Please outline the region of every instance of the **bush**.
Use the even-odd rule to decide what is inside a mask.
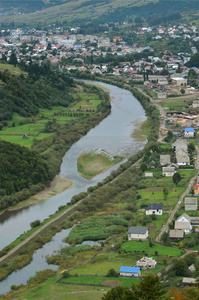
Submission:
[[[113,269],[111,269],[107,272],[106,277],[118,277],[119,275],[120,274]]]
[[[41,223],[41,221],[40,220],[36,220],[30,223],[31,228],[34,228],[40,225]]]

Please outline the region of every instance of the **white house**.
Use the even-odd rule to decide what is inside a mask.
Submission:
[[[190,165],[190,159],[188,154],[186,154],[188,153],[182,150],[176,150],[176,157],[177,165]]]
[[[175,77],[173,78],[172,79],[172,83],[178,86],[186,86],[187,84],[187,79],[186,79],[179,77]]]
[[[172,177],[176,171],[175,167],[162,167],[162,170],[163,176],[168,177]]]
[[[175,222],[175,229],[181,229],[183,230],[185,234],[189,234],[192,229],[191,220],[191,218],[185,213],[181,215]]]
[[[190,138],[194,137],[195,133],[195,131],[193,127],[188,127],[184,129],[184,137],[189,138]]]
[[[156,262],[152,257],[143,257],[143,258],[137,261],[136,264],[137,267],[141,267],[140,268],[145,270],[146,269],[153,269],[155,268],[157,263]]]
[[[154,215],[152,214],[158,215],[162,215],[163,209],[163,204],[149,204],[148,207],[145,208],[146,214],[147,215]]]
[[[120,272],[120,276],[125,277],[139,277],[141,276],[140,267],[125,266],[121,266],[119,272]]]
[[[129,241],[134,240],[146,240],[148,237],[148,228],[140,226],[139,227],[135,226],[131,226],[128,230],[128,239]]]

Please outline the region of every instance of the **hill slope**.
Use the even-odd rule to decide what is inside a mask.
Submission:
[[[23,23],[31,25],[46,23],[61,23],[63,22],[76,25],[81,25],[81,21],[86,22],[94,21],[98,23],[103,23],[113,21],[126,21],[129,19],[134,20],[135,16],[146,16],[168,14],[175,13],[173,12],[195,11],[199,10],[199,2],[195,0],[177,0],[173,1],[169,0],[150,1],[146,0],[142,0],[138,1],[134,0],[126,0],[124,3],[117,0],[92,0],[62,1],[58,0],[54,1],[48,1],[46,5],[43,1],[34,2],[31,4],[26,0],[22,1],[15,1],[15,8],[7,12],[12,14],[12,15],[2,17],[2,22],[10,23],[14,22],[21,25]],[[13,16],[14,11],[17,14],[21,9],[20,3],[26,3],[24,7],[27,7],[25,14],[20,14]],[[33,12],[33,8],[38,11]],[[35,2],[37,5],[33,6]],[[2,7],[1,3],[0,10]],[[30,9],[28,8],[30,4]]]

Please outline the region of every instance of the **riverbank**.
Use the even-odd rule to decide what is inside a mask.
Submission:
[[[25,207],[36,204],[49,199],[67,190],[71,189],[74,185],[74,184],[71,180],[64,178],[63,179],[60,175],[56,175],[56,176],[52,182],[51,183],[50,187],[46,187],[45,189],[31,197],[19,203],[15,206],[12,208],[8,211],[15,210]]]

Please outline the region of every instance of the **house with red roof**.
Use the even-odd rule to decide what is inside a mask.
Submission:
[[[195,195],[199,195],[199,185],[198,184],[193,186],[194,192]]]

